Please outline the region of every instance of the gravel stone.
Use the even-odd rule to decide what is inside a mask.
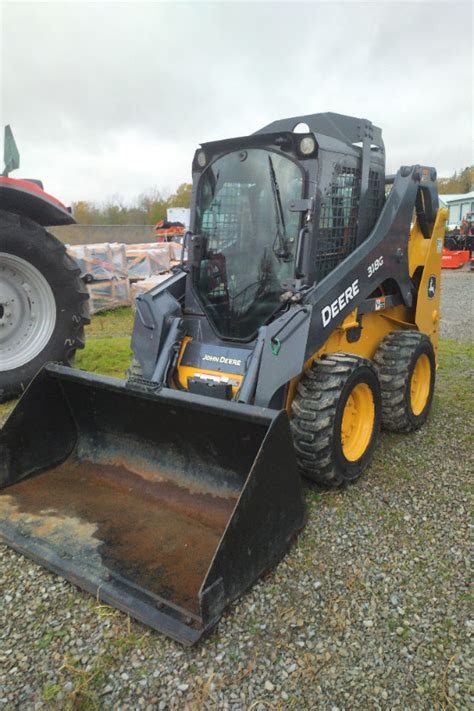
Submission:
[[[441,338],[445,338],[472,343],[474,339],[474,308],[473,304],[474,284],[474,272],[470,270],[471,266],[467,265],[457,270],[442,270],[441,279],[441,317],[440,334]]]

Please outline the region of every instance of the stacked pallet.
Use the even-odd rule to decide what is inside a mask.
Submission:
[[[102,311],[106,311],[125,306],[130,306],[131,302],[131,296],[130,283],[128,278],[123,278],[119,279],[115,279],[91,282],[87,284],[89,295],[89,304],[91,315]]]
[[[177,242],[170,242],[168,244],[170,251],[170,259],[172,263],[181,263],[182,258],[186,259],[187,250],[185,250],[183,255],[183,245]]]
[[[125,245],[120,243],[102,243],[87,245],[67,245],[68,253],[77,263],[81,271],[81,277],[87,285],[90,297],[89,304],[91,314],[123,306],[130,306],[130,287],[127,268]]]
[[[68,253],[78,263],[82,278],[87,285],[90,297],[89,306],[92,314],[102,311],[134,304],[137,293],[144,293],[169,277],[171,268],[181,261],[182,246],[178,243],[168,242],[149,243],[129,245],[118,243],[106,243],[87,245],[67,246]]]
[[[82,245],[67,245],[68,252],[72,258],[74,258],[81,270],[81,276],[87,282],[126,278],[128,276],[127,269],[127,263],[125,245],[117,243],[100,243],[102,244]]]
[[[126,245],[126,256],[128,275],[131,280],[146,279],[169,270],[172,266],[180,261],[181,255],[181,245],[174,243],[162,243],[157,242],[153,243],[130,245]]]
[[[137,296],[144,294],[165,281],[172,276],[171,272],[164,273],[152,276],[146,279],[139,280],[131,283],[130,289],[132,305],[135,309]]]

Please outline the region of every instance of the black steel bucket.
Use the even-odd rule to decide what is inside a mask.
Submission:
[[[182,643],[193,644],[216,623],[226,605],[280,559],[295,533],[304,525],[305,507],[286,413],[163,389],[158,394],[135,391],[122,381],[89,374],[58,365],[48,365],[37,375],[0,432],[0,536],[7,544],[117,608]]]

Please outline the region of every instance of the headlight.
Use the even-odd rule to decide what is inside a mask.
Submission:
[[[197,163],[199,167],[204,168],[206,165],[207,161],[207,157],[204,151],[202,150],[198,152],[196,157]]]
[[[302,138],[299,144],[299,148],[300,152],[304,155],[311,155],[314,151],[316,147],[316,143],[313,137],[309,136],[304,136],[306,137]]]

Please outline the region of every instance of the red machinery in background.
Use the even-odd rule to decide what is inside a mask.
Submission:
[[[184,236],[186,229],[184,224],[180,222],[170,222],[167,220],[161,220],[155,224],[155,229],[158,242],[180,242]]]
[[[462,220],[458,234],[449,235],[445,240],[445,245],[442,256],[442,268],[447,269],[459,269],[471,260],[471,269],[474,269],[474,260],[470,257],[474,249],[474,212],[470,212],[466,214]]]

